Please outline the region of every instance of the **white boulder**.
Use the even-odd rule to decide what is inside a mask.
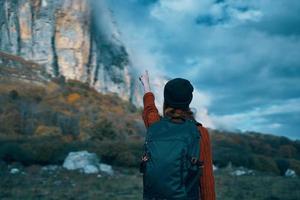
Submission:
[[[285,173],[285,176],[288,177],[297,177],[296,172],[295,171],[291,169],[287,169]]]
[[[99,172],[99,168],[98,170],[97,166],[93,165],[86,165],[85,167],[84,165],[83,171],[85,174],[89,174],[98,173]]]
[[[244,167],[239,167],[239,168],[235,170],[230,173],[232,176],[236,176],[251,175],[255,175],[254,171],[246,168]]]
[[[90,153],[86,151],[79,151],[77,152],[70,152],[66,158],[63,164],[63,167],[69,170],[77,170],[77,169],[86,174],[92,174],[102,172],[105,174],[109,175],[113,175],[114,173],[112,166],[106,164],[100,163],[99,164],[99,159],[95,153]]]
[[[114,173],[113,168],[112,170],[112,166],[105,164],[101,163],[100,165],[99,163],[99,167],[100,171],[109,175],[113,175]]]
[[[242,170],[236,170],[232,172],[231,175],[238,176],[246,175],[247,174],[246,171]]]
[[[65,168],[69,170],[73,170],[80,169],[84,171],[85,172],[91,173],[92,172],[97,173],[99,172],[94,169],[96,168],[98,169],[97,165],[98,167],[99,160],[96,154],[94,153],[90,153],[86,151],[80,151],[76,152],[70,152],[64,161],[63,166]]]
[[[20,172],[20,170],[16,168],[12,168],[10,171],[11,174],[16,174]]]

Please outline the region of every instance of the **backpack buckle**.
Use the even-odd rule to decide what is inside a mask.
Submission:
[[[149,156],[145,153],[141,158],[140,167],[140,171],[141,173],[145,173],[146,167],[146,162],[149,160]]]
[[[200,168],[203,168],[204,167],[203,162],[204,161],[201,161],[197,158],[196,157],[192,157],[191,160],[192,165],[196,165]]]
[[[198,160],[196,157],[192,157],[191,159],[191,163],[194,165],[196,165]]]
[[[143,163],[144,162],[146,162],[150,159],[149,158],[146,154],[144,154],[141,159]]]
[[[191,161],[192,165],[197,165],[199,160],[197,159],[199,158],[193,157],[192,156]]]

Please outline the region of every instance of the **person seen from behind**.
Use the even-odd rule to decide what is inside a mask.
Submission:
[[[207,129],[200,123],[196,121],[194,115],[189,106],[192,100],[194,88],[188,80],[181,78],[176,78],[168,81],[164,87],[164,93],[163,116],[160,116],[157,108],[155,104],[155,97],[150,88],[148,70],[139,77],[144,90],[143,102],[144,106],[142,117],[147,130],[143,155],[141,159],[141,163],[140,170],[143,174],[143,196],[144,200],[167,200],[171,199],[206,200],[215,200],[215,191],[211,147],[209,135]]]

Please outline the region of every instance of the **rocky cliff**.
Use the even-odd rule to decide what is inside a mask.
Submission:
[[[50,79],[49,74],[45,71],[44,67],[38,64],[31,61],[28,61],[18,56],[8,54],[0,51],[0,83],[7,81],[18,81],[20,80],[24,82],[29,82],[41,85],[45,85],[48,81]]]
[[[13,0],[0,0],[0,50],[16,55],[39,64],[53,77],[62,75],[67,79],[73,79],[88,83],[102,93],[113,92],[117,93],[121,98],[137,103],[139,97],[133,78],[134,71],[131,67],[129,58],[126,50],[119,38],[119,34],[111,13],[102,0]]]

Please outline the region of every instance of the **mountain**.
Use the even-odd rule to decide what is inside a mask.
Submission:
[[[131,66],[129,57],[125,47],[120,40],[120,35],[111,12],[103,1],[91,0],[17,0],[13,1],[7,0],[0,0],[0,50],[21,57],[26,60],[30,60],[45,69],[48,74],[52,77],[63,76],[67,79],[78,80],[82,82],[87,83],[101,93],[113,92],[118,94],[122,99],[141,104],[141,96],[134,80],[135,71]]]

